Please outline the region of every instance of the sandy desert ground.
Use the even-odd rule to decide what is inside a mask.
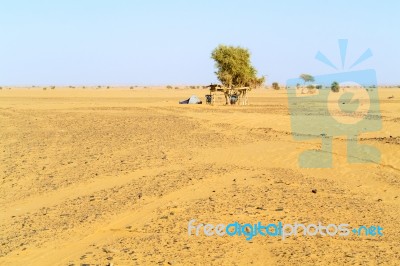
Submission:
[[[258,90],[250,92],[250,106],[177,105],[178,101],[195,94],[203,98],[207,91],[199,89],[127,89],[123,88],[101,89],[2,89],[0,94],[0,265],[15,265],[214,265],[328,265],[400,265],[400,89],[379,89],[383,127],[381,131],[363,134],[361,142],[379,148],[382,154],[381,164],[349,164],[346,160],[346,141],[344,137],[335,138],[333,168],[321,169],[299,168],[297,159],[300,152],[321,146],[319,140],[297,141],[292,138],[286,91]],[[301,236],[285,238],[256,236],[249,242],[242,236],[188,236],[188,222],[196,218],[197,223],[226,224],[237,221],[243,223],[267,222],[304,223],[347,223],[352,226],[379,225],[384,228],[384,236],[312,237]]]

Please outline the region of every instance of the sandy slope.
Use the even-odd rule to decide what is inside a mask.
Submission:
[[[347,164],[346,159],[346,142],[342,137],[334,140],[334,167],[329,169],[303,169],[298,167],[297,158],[301,151],[321,146],[317,140],[298,142],[292,138],[285,91],[258,90],[250,93],[250,106],[180,106],[176,102],[193,94],[203,97],[207,92],[203,90],[119,89],[58,89],[54,90],[0,90],[0,265],[90,265],[183,264],[250,264],[289,265],[329,264],[396,265],[400,259],[399,231],[400,193],[400,91],[384,89],[380,91],[383,126],[381,131],[363,135],[363,142],[379,147],[383,156],[381,164]],[[243,223],[270,222],[301,223],[348,223],[353,226],[368,225],[381,225],[384,229],[384,236],[314,237],[290,237],[283,241],[279,238],[258,236],[247,242],[243,236],[225,237],[187,236],[188,222],[194,218],[199,223],[226,224],[237,221]]]

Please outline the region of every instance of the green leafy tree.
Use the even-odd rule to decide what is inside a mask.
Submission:
[[[339,92],[340,87],[338,82],[334,81],[331,85],[331,91],[334,92]]]
[[[214,49],[210,57],[215,60],[215,65],[217,69],[216,74],[221,83],[226,87],[230,88],[239,87],[248,87],[255,88],[260,86],[264,83],[265,79],[264,77],[257,77],[257,72],[255,68],[251,65],[250,58],[250,54],[249,50],[238,46],[239,47],[232,46],[220,45]]]

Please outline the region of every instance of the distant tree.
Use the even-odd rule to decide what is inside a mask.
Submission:
[[[278,83],[277,82],[273,82],[272,84],[272,88],[275,90],[279,90],[280,88]]]
[[[340,87],[338,82],[334,81],[331,85],[331,91],[334,92],[339,92]]]
[[[318,90],[322,89],[322,85],[316,85],[315,89],[316,88]]]
[[[315,80],[313,76],[308,74],[301,74],[300,77],[304,82],[304,84],[308,82],[314,82]]]
[[[250,53],[248,49],[243,48],[239,46],[238,47],[232,46],[220,45],[212,51],[211,58],[215,60],[215,65],[217,69],[216,74],[221,83],[226,87],[230,88],[237,87],[243,87],[247,86],[253,88],[259,87],[264,83],[265,79],[264,77],[257,77],[257,72],[255,68],[251,65],[250,58]]]

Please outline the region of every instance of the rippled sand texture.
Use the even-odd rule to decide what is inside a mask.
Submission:
[[[292,135],[285,91],[259,90],[250,92],[250,106],[222,106],[222,96],[217,106],[199,105],[177,105],[178,101],[195,94],[203,98],[207,90],[127,89],[61,89],[50,90],[13,88],[0,90],[0,265],[108,265],[137,265],[228,264],[300,265],[325,264],[396,265],[400,260],[400,90],[380,89],[383,127],[381,131],[362,135],[362,143],[380,148],[382,159],[381,164],[348,164],[346,160],[346,140],[342,137],[335,138],[333,169],[301,169],[296,160],[303,150],[321,147],[321,140],[295,141]],[[258,236],[247,242],[243,236],[225,237],[187,236],[187,226],[190,219],[196,219],[198,223],[267,223],[281,221],[285,223],[348,223],[352,226],[381,225],[385,236],[313,237],[290,237],[283,241],[279,238]]]

